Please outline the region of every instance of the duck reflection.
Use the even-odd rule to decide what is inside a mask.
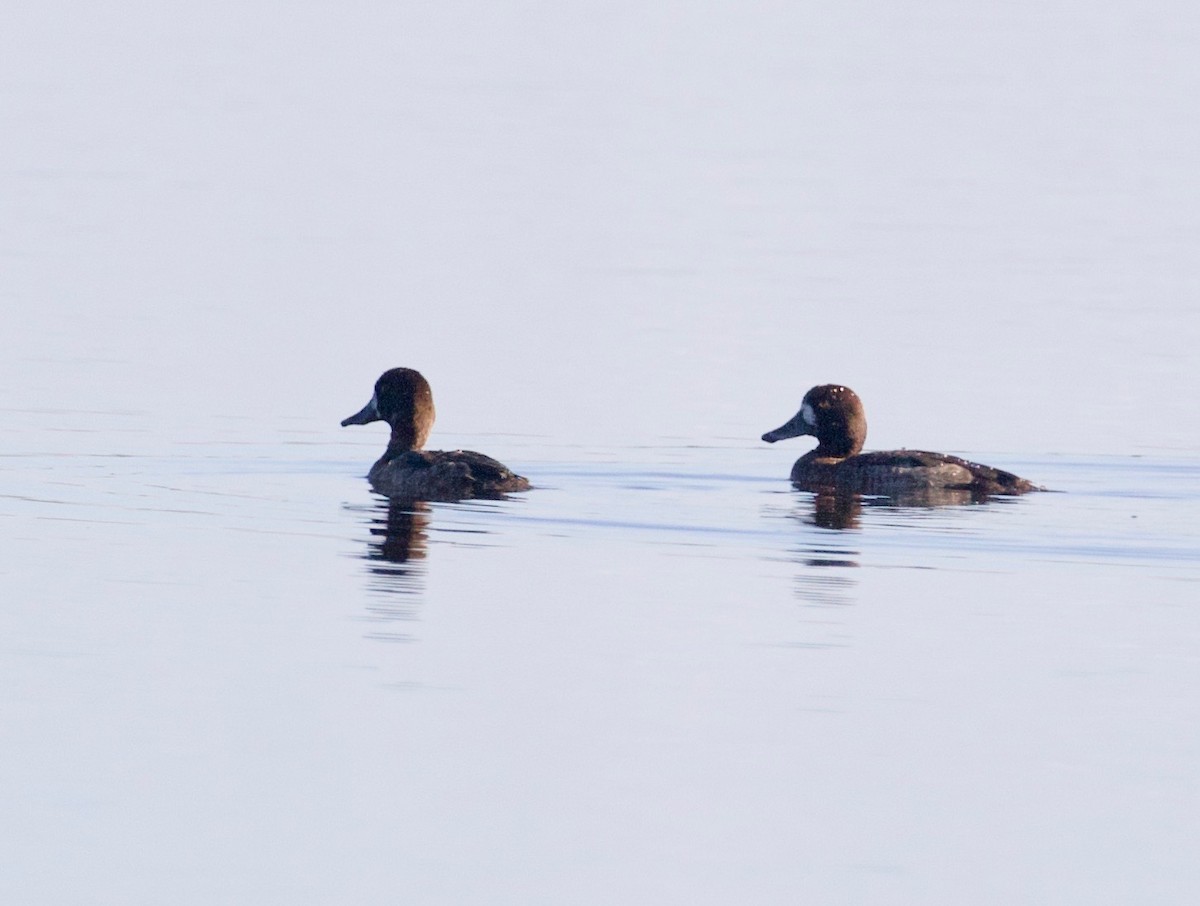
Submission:
[[[891,521],[881,510],[890,510],[908,524],[935,518],[947,509],[975,506],[994,501],[994,505],[1003,502],[994,496],[969,489],[919,488],[885,495],[865,495],[840,489],[822,489],[799,494],[792,518],[809,526],[846,534],[841,536],[848,539],[861,527],[864,511],[873,511]],[[823,535],[829,543],[796,549],[795,559],[806,569],[795,578],[796,595],[809,603],[823,605],[851,604],[856,580],[845,571],[859,567],[860,552],[833,541],[835,535]]]
[[[364,508],[370,538],[362,555],[370,575],[367,587],[370,594],[366,607],[368,619],[382,625],[376,631],[369,633],[367,637],[390,641],[411,641],[411,634],[384,628],[389,624],[415,620],[424,590],[429,526],[431,516],[428,504],[420,501],[401,501],[381,498],[368,508]]]
[[[859,529],[863,508],[880,508],[900,510],[931,510],[937,508],[976,505],[985,503],[993,499],[991,495],[974,492],[968,489],[923,488],[891,494],[866,496],[842,490],[819,490],[813,494],[811,523],[822,528],[837,530]]]
[[[857,494],[832,492],[814,494],[811,523],[821,528],[836,530],[855,529],[859,527],[862,508],[862,496]]]
[[[422,501],[407,501],[382,499],[372,514],[369,529],[372,539],[368,544],[366,559],[372,562],[371,571],[379,576],[407,575],[419,566],[408,561],[425,560],[428,540],[427,534],[430,519],[429,504]]]
[[[857,562],[848,560],[844,561],[816,560],[806,557],[804,552],[800,552],[802,560],[806,566],[827,567],[817,570],[807,570],[797,575],[794,581],[794,591],[797,598],[809,605],[825,607],[843,607],[854,603],[857,580],[844,570],[859,566]]]
[[[803,494],[796,497],[796,506],[785,516],[788,520],[804,527],[800,532],[805,542],[789,551],[789,557],[799,568],[793,580],[794,595],[805,605],[815,607],[842,607],[854,603],[857,584],[853,571],[859,567],[860,551],[846,543],[853,535],[840,536],[812,531],[812,526],[822,529],[846,529],[856,527],[862,503],[853,495],[817,495]],[[827,628],[825,617],[816,618],[815,625]]]

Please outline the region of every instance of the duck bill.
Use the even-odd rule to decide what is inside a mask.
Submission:
[[[773,443],[777,441],[804,435],[813,435],[813,428],[803,419],[803,410],[783,425],[762,435],[762,440],[769,443]]]
[[[342,420],[340,424],[344,427],[351,425],[361,425],[370,423],[382,419],[378,412],[376,397],[373,396],[366,406],[357,413]]]

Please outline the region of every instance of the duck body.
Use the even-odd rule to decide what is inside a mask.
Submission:
[[[1031,482],[1012,473],[947,454],[915,450],[860,452],[866,437],[866,417],[861,401],[851,389],[840,385],[822,385],[811,389],[805,396],[799,411],[790,421],[761,437],[768,442],[809,434],[818,438],[818,447],[796,460],[789,477],[800,489],[817,492],[845,492],[955,502],[961,498],[985,498],[990,496],[1017,495],[1040,489]]]
[[[1032,483],[1012,473],[947,454],[912,450],[866,452],[841,459],[814,455],[815,450],[797,460],[791,471],[791,481],[804,490],[829,490],[882,495],[901,495],[940,491],[966,491],[975,496],[1010,495],[1025,493],[1037,489]]]
[[[413,369],[395,368],[386,372],[377,380],[373,397],[363,409],[342,421],[342,426],[365,424],[380,420],[386,421],[392,429],[386,453],[371,467],[367,477],[375,491],[394,499],[452,501],[475,498],[492,498],[531,488],[528,479],[516,474],[495,459],[474,451],[426,451],[422,449],[435,419],[431,389],[423,376]]]
[[[373,488],[388,497],[417,500],[450,501],[477,498],[493,498],[508,493],[528,490],[530,485],[527,479],[513,472],[497,460],[480,453],[466,450],[446,451],[408,450],[391,458],[386,454],[372,466],[367,476]]]

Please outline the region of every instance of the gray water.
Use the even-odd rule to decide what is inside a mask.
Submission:
[[[957,4],[654,4],[224,5],[98,9],[47,3],[10,11],[0,37],[0,307],[0,597],[0,899],[7,903],[1193,903],[1200,888],[1200,719],[1200,341],[1198,12],[1188,5],[1055,2],[974,9]],[[862,506],[833,518],[785,477],[810,440],[766,446],[757,437],[793,414],[808,386],[833,380],[854,386],[868,407],[870,448],[944,449],[1015,471],[1056,492],[959,507]],[[396,506],[373,494],[362,476],[386,441],[381,427],[338,429],[391,365],[418,367],[431,380],[440,415],[430,446],[483,449],[529,477],[536,490],[501,501]]]

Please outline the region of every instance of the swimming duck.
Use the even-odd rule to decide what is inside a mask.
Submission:
[[[769,443],[802,435],[816,436],[819,445],[796,461],[791,472],[791,479],[800,489],[820,492],[833,491],[886,495],[945,490],[967,491],[976,498],[998,495],[1015,495],[1042,489],[1015,474],[946,454],[909,450],[861,453],[867,430],[864,408],[857,394],[845,386],[829,384],[815,387],[808,391],[797,414],[782,426],[763,435],[761,439]]]
[[[391,426],[391,437],[385,453],[371,468],[367,477],[376,491],[389,497],[416,500],[452,501],[478,497],[495,497],[505,493],[530,489],[529,482],[496,460],[475,451],[422,451],[435,419],[431,388],[419,371],[407,368],[394,368],[383,373],[376,382],[372,398],[362,410],[342,421],[341,426],[365,424],[380,420],[386,421]]]

